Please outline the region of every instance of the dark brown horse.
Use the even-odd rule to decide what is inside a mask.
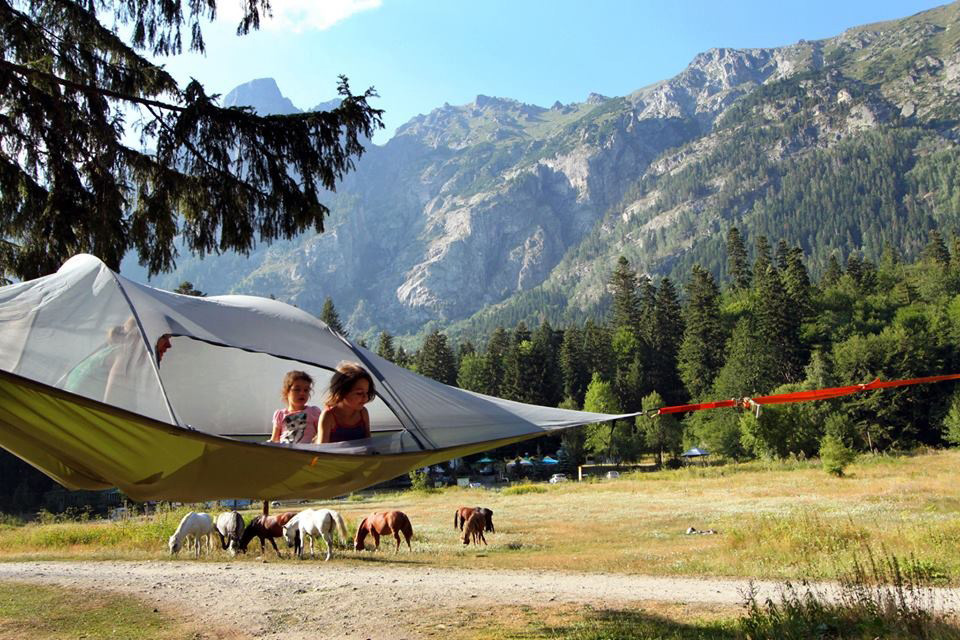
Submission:
[[[486,526],[486,519],[482,511],[478,509],[467,519],[463,532],[462,541],[464,545],[469,545],[471,541],[477,546],[481,540],[486,545],[487,543],[484,536],[484,530]]]
[[[355,539],[354,550],[361,551],[365,549],[364,541],[368,533],[373,536],[376,548],[378,549],[381,535],[393,534],[396,541],[396,548],[395,553],[399,551],[401,541],[400,534],[402,533],[408,546],[411,551],[410,540],[413,534],[412,526],[407,516],[401,511],[375,512],[367,517],[359,524]]]
[[[479,512],[483,514],[484,518],[484,530],[488,532],[495,533],[492,517],[494,512],[491,509],[477,506],[479,507],[459,507],[455,513],[454,522],[454,527],[463,530],[465,524],[475,512]]]
[[[284,512],[275,516],[267,516],[261,515],[254,518],[244,530],[238,546],[240,551],[246,552],[248,544],[255,537],[259,539],[261,546],[261,555],[265,549],[264,539],[268,539],[279,556],[279,550],[274,539],[283,536],[283,527],[297,512]]]

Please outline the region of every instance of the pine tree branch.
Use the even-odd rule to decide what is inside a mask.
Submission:
[[[62,86],[84,92],[94,93],[124,101],[150,107],[154,107],[177,112],[185,112],[187,108],[160,101],[130,95],[84,83],[67,80],[56,75],[0,59],[0,67],[23,76],[31,76],[41,78],[53,82]]]

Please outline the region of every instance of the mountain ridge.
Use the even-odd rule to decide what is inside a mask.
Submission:
[[[514,318],[563,322],[602,310],[606,280],[618,254],[625,254],[645,273],[678,277],[698,261],[723,278],[722,235],[734,223],[751,237],[761,232],[803,247],[816,271],[833,251],[877,256],[882,230],[870,216],[916,227],[897,236],[908,253],[915,249],[918,235],[934,225],[954,225],[956,216],[915,193],[917,166],[926,171],[931,153],[952,153],[958,139],[956,115],[960,90],[957,5],[949,5],[898,20],[851,28],[836,37],[766,49],[715,48],[698,54],[680,74],[620,97],[589,96],[585,102],[545,107],[481,95],[465,106],[443,105],[402,125],[385,145],[372,145],[328,201],[331,211],[326,233],[258,248],[249,260],[227,256],[218,258],[227,269],[208,269],[190,257],[164,283],[188,279],[204,290],[206,273],[218,271],[217,283],[242,293],[272,294],[316,313],[330,295],[353,335],[402,334],[447,327],[472,336]],[[892,187],[876,202],[851,196],[851,214],[836,202],[823,205],[842,222],[837,239],[826,237],[784,212],[788,202],[804,211],[812,204],[787,192],[817,157],[824,163],[851,162],[867,148],[883,148],[900,144],[908,156],[890,155]],[[829,181],[844,181],[844,172],[822,173]],[[933,198],[950,198],[946,187]]]

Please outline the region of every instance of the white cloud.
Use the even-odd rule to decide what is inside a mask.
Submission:
[[[379,8],[383,0],[271,0],[272,17],[261,16],[261,30],[284,31],[297,33],[312,30],[325,30],[356,13]],[[239,2],[221,1],[218,5],[218,21],[223,20],[235,25],[241,18],[241,6]]]

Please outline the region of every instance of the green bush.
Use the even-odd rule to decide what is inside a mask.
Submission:
[[[520,484],[505,488],[502,492],[507,495],[520,495],[530,493],[544,493],[548,490],[542,486],[531,484]]]
[[[415,491],[428,491],[433,488],[428,471],[420,469],[410,470],[408,474],[411,482],[411,489]]]
[[[838,477],[843,477],[845,468],[855,460],[857,453],[845,445],[838,437],[828,434],[822,438],[820,446],[820,456],[823,467],[825,471]]]

